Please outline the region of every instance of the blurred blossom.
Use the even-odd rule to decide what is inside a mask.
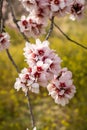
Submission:
[[[31,16],[30,14],[27,18],[24,16],[21,17],[21,21],[18,22],[19,28],[20,26],[20,31],[25,33],[28,37],[38,37],[40,35],[45,34],[45,28],[44,30],[45,25],[44,22],[40,21],[38,18],[33,15]]]
[[[33,130],[37,130],[36,126],[35,128],[34,126]]]
[[[24,32],[27,36],[32,37],[36,37],[40,35],[45,34],[45,27],[46,27],[48,23],[48,19],[50,19],[53,17],[51,16],[63,17],[68,14],[70,14],[70,18],[73,20],[75,20],[75,18],[81,18],[83,16],[85,1],[83,0],[21,0],[22,3],[24,7],[29,13],[28,17],[26,19],[23,15],[21,18],[21,21],[18,22],[21,32]]]
[[[8,49],[10,44],[10,37],[8,33],[2,32],[4,33],[0,33],[0,51],[5,50],[3,49]]]
[[[71,13],[70,11],[71,15],[70,18],[73,20],[77,19],[75,18],[79,19],[83,16],[85,4],[85,0],[74,0],[73,4],[71,6]]]
[[[33,130],[37,130],[36,126],[35,128],[34,126]],[[25,130],[30,130],[28,128]]]

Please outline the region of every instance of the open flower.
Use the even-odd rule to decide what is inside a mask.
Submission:
[[[42,34],[45,34],[45,28],[44,30],[45,24],[43,22],[38,19],[38,17],[37,17],[32,14],[27,17],[23,16],[22,15],[20,22],[19,20],[18,24],[20,28],[21,33],[22,32],[29,37],[36,37]]]
[[[39,93],[39,85],[36,80],[36,79],[34,75],[32,75],[31,71],[32,73],[32,69],[28,68],[30,69],[24,68],[19,75],[19,76],[16,80],[14,87],[16,89],[17,89],[18,92],[21,87],[22,89],[25,93],[26,94],[28,90],[29,90],[35,93]]]
[[[70,18],[73,20],[77,19],[76,18],[80,19],[83,15],[84,11],[85,1],[83,0],[74,0],[72,5],[71,6],[71,10],[70,14],[71,12]]]
[[[49,91],[49,95],[51,95],[53,99],[54,99],[56,103],[60,104],[63,106],[69,102],[69,101],[74,95],[76,91],[75,87],[73,84],[72,77],[72,73],[65,68],[61,69],[61,61],[60,57],[56,54],[54,50],[51,50],[49,46],[49,42],[47,40],[42,42],[38,39],[36,40],[36,44],[26,43],[26,47],[24,49],[24,55],[29,66],[29,69],[24,68],[20,74],[19,73],[19,78],[16,79],[15,88],[15,89],[19,90],[21,88],[25,93],[29,90],[35,93],[38,93],[39,91],[39,86],[47,87],[48,91]]]
[[[49,0],[50,2],[50,6],[51,12],[52,14],[50,15],[59,16],[57,17],[64,16],[68,13],[66,12],[69,12],[71,8],[70,9],[71,4],[72,6],[73,0]]]
[[[50,94],[55,101],[55,103],[60,104],[63,106],[65,106],[68,102],[69,104],[69,101],[74,95],[76,91],[76,89],[74,85],[73,84],[72,77],[72,73],[71,72],[66,69],[68,68],[65,68],[61,70],[59,76],[55,77],[54,78],[51,83],[47,86],[48,92],[49,90],[49,96]]]
[[[55,55],[55,51],[50,49],[49,47],[49,43],[50,42],[46,41],[41,42],[38,38],[36,41],[36,44],[31,44],[27,42],[26,45],[26,47],[24,49],[24,55],[29,66],[32,67],[38,66],[42,68],[44,74],[46,74],[46,76],[45,76],[48,81],[51,80],[53,80],[51,79],[55,76],[53,75],[58,75],[59,71],[60,71],[61,67],[60,65],[61,61],[60,57],[56,54]]]
[[[30,12],[31,11],[36,8],[37,8],[36,4],[36,0],[21,0],[23,5],[26,10]]]
[[[0,34],[0,51],[4,50],[5,49],[9,48],[10,42],[10,37],[8,33],[3,33],[5,32],[1,33]]]

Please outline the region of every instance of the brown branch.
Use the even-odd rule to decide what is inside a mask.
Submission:
[[[3,4],[3,0],[0,0],[0,32],[2,33],[4,25],[4,23],[2,11]],[[10,53],[8,49],[6,49],[6,54],[7,52],[8,57],[12,63],[14,67],[15,67],[17,72],[19,73],[19,70],[17,66]]]
[[[16,25],[16,26],[22,35],[24,39],[28,42],[29,42],[29,39],[26,37],[24,33],[20,31],[20,28],[18,24],[18,20],[17,20],[12,6],[11,1],[12,0],[7,0],[8,3],[10,8],[13,19],[13,20]]]
[[[6,49],[6,54],[7,52],[8,57],[15,68],[18,73],[20,72],[17,65],[16,64],[11,55],[8,49]]]
[[[20,31],[20,28],[18,24],[18,20],[16,19],[14,11],[10,0],[7,0],[10,8],[13,19],[13,20],[20,32],[24,38],[25,40],[29,42],[28,38],[25,36],[25,34]],[[27,91],[27,96],[26,94],[28,101],[28,105],[31,118],[32,126],[33,129],[35,126],[34,116],[32,111],[32,107],[30,101],[29,91],[28,93]],[[8,48],[6,51],[8,55],[9,58],[16,69],[19,74],[19,70],[11,55],[10,54]]]
[[[85,49],[87,49],[87,47],[72,39],[66,34],[64,33],[58,25],[54,23],[54,25],[66,38],[71,42]]]
[[[2,12],[3,4],[3,0],[0,0],[0,32],[2,32],[3,28],[3,16]]]
[[[46,40],[48,40],[53,30],[54,25],[53,27],[54,23],[53,25],[54,21],[54,17],[52,17],[51,21],[50,19],[51,23],[50,26],[49,31],[46,37]]]
[[[26,94],[28,101],[29,112],[31,117],[32,128],[36,127],[35,126],[35,122],[34,117],[32,110],[31,101],[29,93],[29,91],[27,91],[27,96]]]
[[[28,100],[28,105],[31,118],[32,128],[36,127],[35,126],[34,116],[32,111],[32,107],[30,102],[31,102],[29,94],[29,93],[28,91],[26,95]],[[6,49],[7,54],[14,67],[15,67],[17,72],[19,73],[20,72],[17,65],[16,64],[11,55],[8,49]]]

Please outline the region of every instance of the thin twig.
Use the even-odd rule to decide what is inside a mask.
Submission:
[[[29,91],[27,91],[27,96],[26,94],[28,101],[29,112],[31,117],[32,128],[36,127],[35,126],[35,122],[34,117],[32,110],[31,101],[29,93]]]
[[[8,57],[15,68],[18,73],[20,72],[17,65],[16,64],[11,55],[8,49],[6,49],[6,54],[7,52]]]
[[[11,1],[9,0],[7,0],[9,4],[11,12],[13,19],[13,20],[20,32],[24,38],[25,40],[29,42],[28,38],[25,36],[25,34],[20,31],[20,28],[18,24],[18,20],[16,19],[15,14],[13,8],[11,4]],[[28,105],[31,118],[32,126],[33,129],[35,126],[34,116],[32,111],[32,107],[30,101],[29,91],[28,93],[27,91],[27,96],[26,94],[28,101]],[[7,53],[9,58],[16,69],[19,74],[19,70],[12,57],[10,54],[8,48],[6,51]]]
[[[49,31],[46,37],[46,40],[48,40],[53,30],[54,25],[53,27],[54,23],[53,25],[54,21],[54,17],[52,17],[51,21],[50,19],[51,22]]]
[[[26,95],[28,100],[28,105],[31,118],[32,126],[33,129],[35,126],[34,116],[32,111],[32,107],[30,102],[30,98],[29,93],[28,91]],[[8,49],[6,49],[7,54],[14,67],[15,67],[17,72],[19,73],[20,72],[17,65],[16,64],[11,55]]]
[[[20,28],[18,24],[18,20],[16,18],[12,5],[10,0],[7,0],[8,3],[10,8],[13,19],[13,20],[16,25],[16,26],[26,41],[29,42],[29,40],[25,35],[25,34],[20,31]]]
[[[87,47],[72,39],[66,34],[64,33],[58,25],[54,23],[54,25],[66,38],[73,43],[85,49],[87,49]]]
[[[3,28],[3,21],[2,10],[3,4],[3,0],[0,0],[0,32],[2,32]]]

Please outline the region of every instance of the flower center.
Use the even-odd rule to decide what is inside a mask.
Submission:
[[[82,6],[83,5],[76,3],[78,4],[73,5],[72,8],[72,13],[74,10],[77,14],[80,10],[81,12]]]
[[[29,75],[27,73],[25,76],[25,79],[29,80],[27,79],[29,79]]]
[[[34,74],[35,78],[39,78],[40,77],[40,73],[37,72]]]
[[[28,4],[33,4],[28,0],[25,2]]]
[[[4,37],[2,36],[4,35],[0,34],[0,38]]]
[[[37,71],[43,71],[42,67],[40,66],[38,66],[37,69]]]
[[[32,73],[30,72],[32,72],[32,68],[28,68],[28,72]]]
[[[25,19],[22,23],[23,25],[27,27],[28,23]]]
[[[4,39],[2,39],[1,42],[3,44],[7,41]]]
[[[65,83],[61,83],[60,81],[60,87],[66,87]]]
[[[58,5],[60,2],[60,0],[54,0],[54,3]]]
[[[44,51],[42,50],[38,50],[39,55],[43,56],[44,55]]]
[[[54,64],[52,63],[50,66],[51,69],[54,68]]]

